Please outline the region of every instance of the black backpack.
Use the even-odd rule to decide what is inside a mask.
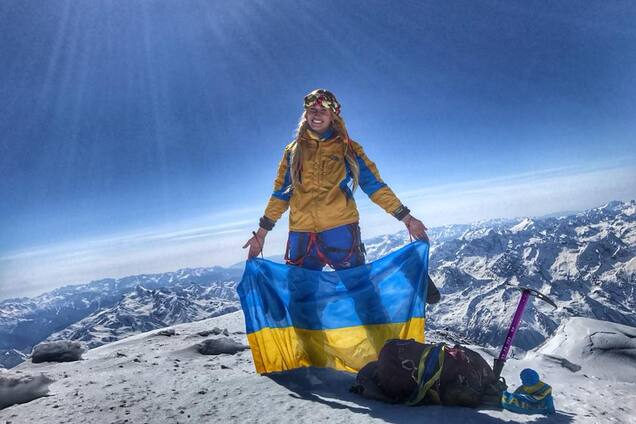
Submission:
[[[484,399],[489,396],[499,396],[503,390],[488,363],[478,353],[460,345],[450,346],[443,344],[425,344],[409,340],[392,339],[386,342],[380,353],[378,360],[367,365],[359,372],[356,385],[351,390],[365,396],[394,403],[421,404],[440,404],[450,406],[462,406],[475,407],[483,403]]]

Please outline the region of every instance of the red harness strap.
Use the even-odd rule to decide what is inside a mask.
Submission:
[[[289,238],[288,238],[285,257],[287,264],[299,266],[303,267],[302,266],[306,257],[310,254],[312,247],[315,246],[318,257],[323,263],[329,263],[329,259],[327,257],[320,249],[317,240],[317,233],[304,233],[308,235],[308,241],[307,241],[305,253],[295,260],[290,259],[290,251]]]
[[[304,255],[302,255],[297,259],[293,261],[290,257],[290,239],[287,240],[285,259],[288,265],[302,266],[306,257],[310,254],[312,247],[316,247],[316,253],[321,262],[330,266],[335,269],[338,265],[349,261],[353,255],[355,251],[359,246],[360,241],[353,227],[355,224],[349,224],[348,226],[353,237],[352,244],[347,253],[347,255],[343,260],[336,264],[332,262],[329,258],[321,249],[321,247],[329,249],[320,239],[317,233],[309,232],[311,233],[305,233],[309,237]]]

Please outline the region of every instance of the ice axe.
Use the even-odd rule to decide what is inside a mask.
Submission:
[[[505,342],[500,352],[499,357],[494,360],[493,370],[497,378],[499,378],[509,352],[514,337],[518,329],[523,314],[529,299],[532,296],[536,297],[546,302],[556,308],[558,307],[550,298],[536,290],[531,288],[521,286],[509,285],[513,288],[521,291],[522,293],[520,300],[514,315],[506,337]]]

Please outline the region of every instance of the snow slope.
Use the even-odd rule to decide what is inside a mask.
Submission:
[[[566,358],[572,363],[584,367],[587,372],[596,377],[626,382],[636,382],[636,328],[628,326],[585,318],[572,318],[561,325],[554,336],[527,356],[531,358],[541,356],[558,361],[560,357]]]
[[[195,345],[206,338],[197,334],[215,327],[227,328],[232,339],[246,344],[242,312],[230,314],[201,321],[174,326],[175,335],[170,337],[158,335],[159,330],[133,336],[89,351],[79,363],[33,364],[27,361],[10,372],[43,373],[56,381],[50,385],[50,396],[20,405],[15,405],[0,411],[0,421],[18,423],[168,423],[233,422],[266,423],[308,422],[343,423],[395,423],[418,422],[471,423],[545,422],[556,423],[633,423],[636,415],[636,382],[619,381],[612,372],[622,360],[610,354],[604,362],[607,373],[603,378],[587,371],[587,363],[583,362],[581,371],[573,372],[556,361],[541,356],[553,346],[566,345],[568,341],[580,339],[581,326],[576,322],[560,331],[538,351],[521,360],[509,359],[503,373],[512,389],[518,385],[518,373],[525,367],[534,367],[553,388],[558,415],[549,418],[518,415],[508,411],[478,410],[432,406],[426,407],[410,407],[386,404],[365,399],[347,391],[354,378],[351,374],[329,370],[303,369],[268,377],[256,375],[249,350],[232,355],[204,356],[196,351]],[[562,352],[575,363],[584,353],[575,342]],[[593,320],[594,328],[616,330],[613,324]],[[489,362],[493,359],[482,349]]]

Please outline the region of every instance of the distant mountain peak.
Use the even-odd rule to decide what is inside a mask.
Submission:
[[[534,222],[531,218],[525,217],[517,224],[511,227],[510,230],[513,233],[517,233],[521,232],[528,231],[534,228]]]

